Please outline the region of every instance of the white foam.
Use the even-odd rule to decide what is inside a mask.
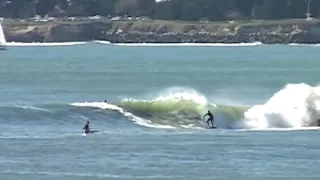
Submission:
[[[263,129],[278,128],[299,128],[308,127],[313,124],[315,124],[318,119],[320,119],[320,87],[312,87],[306,84],[289,84],[281,90],[273,95],[265,104],[259,105],[254,106],[248,110],[245,114],[246,123],[248,127],[255,128]]]
[[[320,44],[303,44],[295,43],[291,43],[287,45],[294,46],[300,46],[313,47],[320,47]]]
[[[98,40],[93,40],[95,41],[81,42],[48,42],[44,43],[40,42],[6,42],[7,47],[8,46],[69,46],[86,44],[90,43],[94,43],[106,45],[126,46],[139,47],[189,47],[187,46],[194,47],[236,47],[257,46],[262,45],[264,44],[260,42],[244,43],[112,43],[108,41]],[[297,46],[316,47],[320,47],[320,44],[308,44],[290,43],[289,46]]]
[[[238,129],[235,131],[250,131],[248,132],[263,131],[271,132],[276,131],[274,132],[281,131],[311,131],[320,130],[320,127],[295,127],[293,128],[259,128],[243,129]]]
[[[234,46],[253,46],[262,45],[262,43],[260,42],[255,42],[251,43],[117,43],[113,45],[124,46],[141,46],[145,47],[147,46],[151,47],[160,46],[168,47],[177,46],[177,47],[182,46],[205,46],[214,47],[225,46],[229,47]]]
[[[202,130],[207,128],[199,127],[191,124],[189,125],[181,125],[180,127],[188,129],[191,129]]]
[[[60,42],[44,43],[32,42],[32,43],[16,42],[7,42],[6,46],[67,46],[80,45],[88,43],[86,42]]]
[[[113,110],[117,111],[121,113],[125,116],[128,117],[135,123],[142,126],[154,128],[169,129],[174,129],[176,128],[168,125],[164,125],[156,124],[151,121],[147,119],[144,119],[134,115],[131,113],[126,111],[122,108],[112,104],[110,104],[103,102],[77,102],[75,103],[74,103],[69,104],[73,106],[84,107],[91,107],[96,108]]]
[[[107,41],[96,40],[92,42],[100,44],[105,44],[108,45],[112,43],[108,41]]]

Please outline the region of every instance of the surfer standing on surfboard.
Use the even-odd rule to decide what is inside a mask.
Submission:
[[[90,131],[89,124],[90,122],[88,120],[83,129],[84,133],[89,133]]]
[[[212,127],[214,127],[213,123],[214,119],[214,117],[212,113],[211,113],[209,109],[208,112],[204,115],[203,119],[203,121],[205,117],[208,116],[209,116],[208,120],[207,121],[208,126],[210,126],[209,123],[210,121],[212,125]]]

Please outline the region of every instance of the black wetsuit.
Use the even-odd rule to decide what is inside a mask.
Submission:
[[[208,126],[209,126],[209,122],[211,122],[212,126],[215,126],[213,124],[214,118],[213,114],[210,112],[209,112],[203,117],[208,116],[209,116],[208,120],[207,121]]]
[[[90,132],[89,125],[90,124],[86,124],[83,129],[85,133],[89,133]]]

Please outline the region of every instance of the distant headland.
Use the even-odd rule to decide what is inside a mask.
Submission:
[[[4,0],[0,5],[0,19],[4,27],[5,34],[8,41],[23,42],[60,42],[100,40],[115,43],[243,43],[260,42],[268,44],[279,43],[283,44],[290,43],[302,43],[306,44],[320,43],[320,20],[316,19],[320,14],[320,1],[310,0],[245,0],[225,0],[221,1],[203,0],[96,0],[92,1],[68,0],[51,1],[37,0],[22,1],[18,0]]]
[[[213,22],[205,21],[172,21],[145,19],[124,20],[122,19],[85,19],[79,20],[61,19],[37,21],[25,20],[9,20],[3,19],[2,23],[5,35],[8,42],[66,42],[99,40],[108,41],[112,43],[244,43],[259,42],[267,44],[272,44],[276,43],[280,44],[295,43],[311,44],[320,43],[320,20],[314,19],[310,20],[302,19],[272,20],[258,20],[236,21]]]

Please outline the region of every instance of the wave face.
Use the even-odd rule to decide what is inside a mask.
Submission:
[[[95,108],[118,112],[131,120],[135,123],[146,127],[159,128],[190,128],[199,129],[206,128],[207,126],[206,122],[202,120],[204,114],[210,109],[215,115],[215,124],[222,128],[239,128],[239,121],[243,119],[243,114],[249,107],[243,107],[218,105],[208,102],[205,96],[193,89],[188,88],[174,87],[161,92],[155,98],[145,99],[136,99],[128,98],[119,103],[114,103],[114,104],[102,102],[85,102],[71,103],[72,106]]]
[[[215,121],[218,126],[226,128],[233,128],[237,120],[243,119],[243,113],[246,108],[242,107],[236,107],[230,106],[218,105],[208,102],[205,96],[201,94],[195,90],[191,89],[179,88],[172,88],[159,94],[156,99],[148,100],[127,99],[122,102],[120,106],[138,116],[144,118],[149,119],[153,122],[159,124],[165,125],[169,125],[173,127],[184,128],[198,128],[205,127],[205,123],[202,118],[205,113],[210,110],[214,113],[215,117]]]

